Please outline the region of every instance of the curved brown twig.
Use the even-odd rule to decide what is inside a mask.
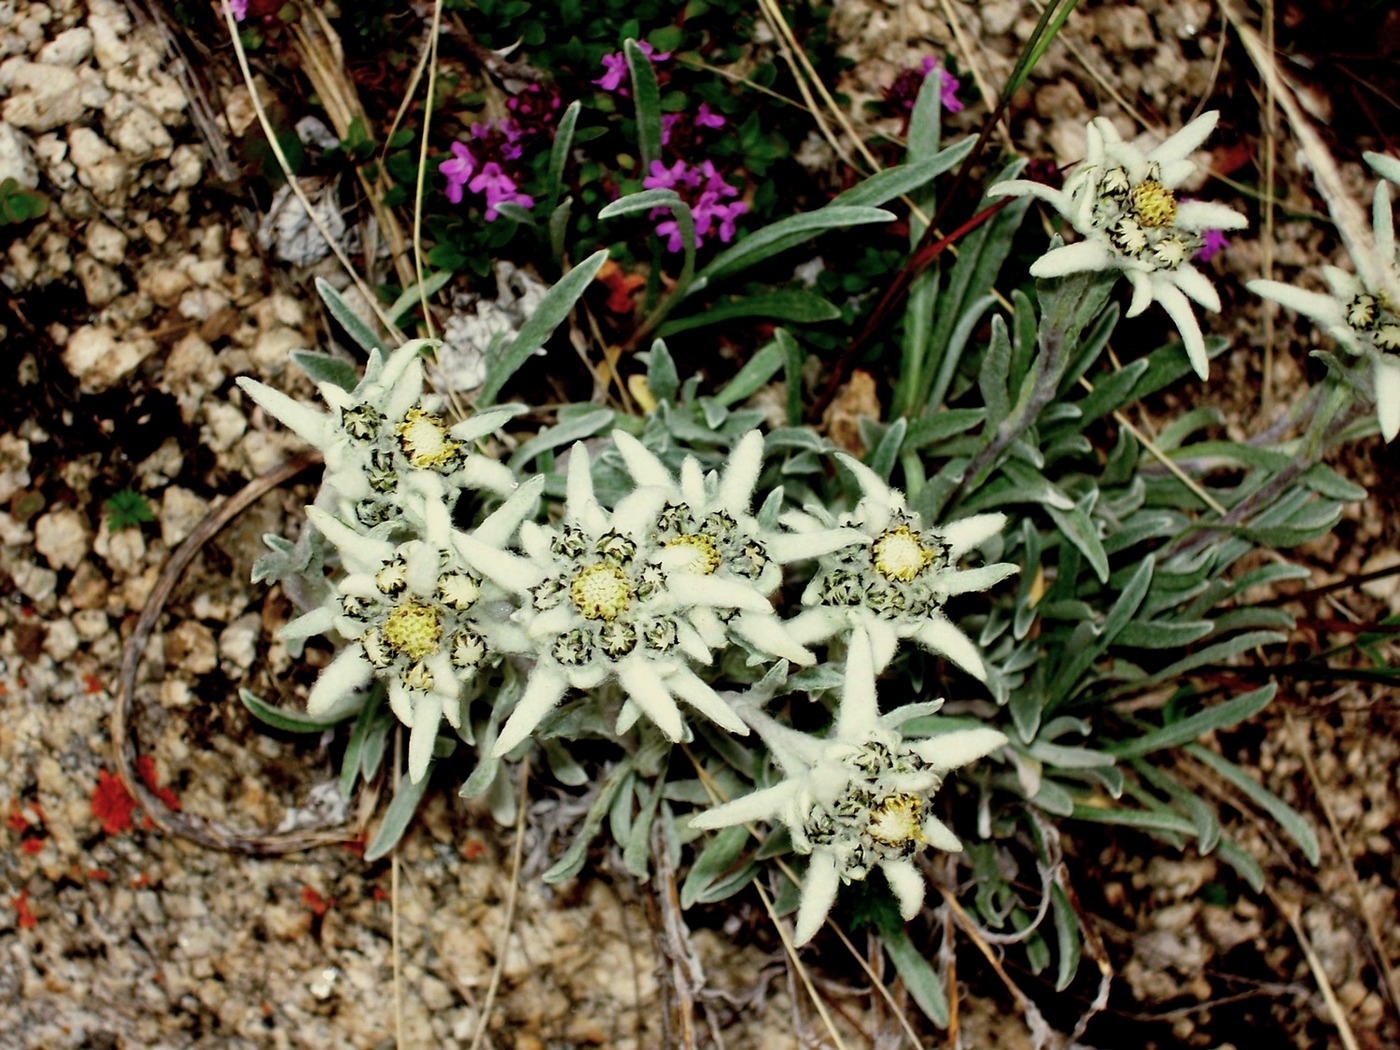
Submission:
[[[232,829],[206,818],[172,809],[135,773],[139,748],[132,732],[137,672],[151,634],[170,595],[199,550],[251,503],[321,461],[320,453],[307,453],[255,479],[213,509],[169,557],[137,620],[136,626],[124,646],[116,703],[111,720],[112,745],[117,773],[129,794],[139,803],[152,823],[163,831],[220,851],[253,855],[284,854],[352,839],[357,832],[344,825],[321,825],[281,834]]]

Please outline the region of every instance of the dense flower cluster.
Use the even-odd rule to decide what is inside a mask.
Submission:
[[[697,246],[704,243],[705,237],[714,234],[722,243],[728,243],[735,237],[735,220],[749,209],[745,201],[732,199],[739,196],[739,188],[729,185],[710,159],[693,166],[680,159],[669,167],[660,161],[652,161],[650,173],[642,182],[646,189],[674,189],[689,207],[694,220]],[[668,251],[675,253],[684,250],[684,241],[677,222],[665,208],[655,210],[652,217],[659,220],[655,228],[657,235],[665,240]]]
[[[630,77],[625,51],[606,54],[602,57],[605,75],[591,82],[607,92],[626,96],[630,93],[625,84]],[[671,57],[670,53],[658,53],[650,43],[643,41],[637,43],[638,48],[654,64],[664,62]]]

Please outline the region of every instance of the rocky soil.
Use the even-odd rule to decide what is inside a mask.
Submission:
[[[263,532],[279,532],[309,497],[306,475],[267,494],[206,545],[172,593],[136,676],[139,777],[170,806],[249,832],[343,821],[349,841],[272,859],[217,852],[160,832],[115,780],[111,721],[124,645],[169,556],[219,501],[302,450],[295,439],[252,409],[231,382],[244,374],[309,394],[286,358],[290,348],[324,345],[328,333],[309,278],[346,282],[330,259],[291,265],[255,211],[229,147],[252,123],[247,90],[216,75],[212,106],[160,20],[113,0],[0,3],[0,176],[49,195],[51,212],[33,225],[0,228],[6,358],[0,389],[0,844],[0,1048],[473,1046],[497,964],[503,965],[485,1046],[525,1048],[683,1046],[668,1010],[685,988],[699,989],[701,1046],[715,1026],[729,1048],[825,1047],[828,1039],[761,910],[686,917],[697,927],[687,939],[667,934],[667,894],[604,871],[558,890],[539,883],[568,801],[544,783],[532,786],[518,895],[510,879],[514,834],[445,790],[433,796],[392,866],[360,857],[367,807],[339,799],[329,740],[272,734],[252,726],[236,698],[239,686],[294,704],[330,653],[312,648],[295,662],[271,634],[291,608],[282,594],[247,583]],[[1400,1046],[1400,1027],[1377,958],[1400,961],[1396,906],[1397,719],[1393,692],[1300,684],[1262,722],[1219,743],[1308,816],[1324,843],[1322,868],[1312,871],[1263,820],[1241,813],[1241,837],[1276,878],[1276,898],[1240,894],[1215,859],[1173,855],[1146,839],[1089,833],[1067,845],[1118,976],[1110,1009],[1087,1036],[1101,1046],[1335,1045],[1337,1037],[1318,979],[1285,916],[1291,912],[1363,1047]],[[1110,87],[1171,123],[1218,84],[1219,14],[1208,2],[1091,5],[1069,23],[1075,53],[1058,45],[1013,116],[1019,143],[1066,163],[1080,156],[1085,118],[1118,111]],[[1019,1],[888,4],[838,4],[836,24],[857,66],[845,88],[858,102],[925,53],[955,52],[971,79],[996,84],[1036,15]],[[898,1028],[848,959],[827,947],[815,979],[849,1045],[901,1046]],[[963,1046],[1029,1047],[1025,1021],[971,949],[961,956]],[[1356,509],[1331,546],[1314,552],[1319,582],[1400,559],[1400,527],[1382,502]],[[1236,427],[1250,426],[1258,315],[1234,314],[1236,349],[1220,394]],[[1317,599],[1307,615],[1327,621],[1400,612],[1395,581]],[[147,496],[155,521],[114,530],[102,502],[127,487]],[[1396,456],[1362,448],[1347,469],[1369,486],[1395,482]],[[1285,269],[1332,247],[1301,221],[1275,257]],[[1257,274],[1258,252],[1244,244],[1219,264],[1226,279]],[[1287,351],[1276,356],[1277,383],[1296,382],[1303,366]],[[1092,983],[1071,988],[1069,1020],[1093,998]],[[1041,1003],[1055,996],[1037,977],[1015,973]],[[1222,73],[1248,99],[1244,70]]]

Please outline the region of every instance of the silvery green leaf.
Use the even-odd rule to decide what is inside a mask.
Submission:
[[[1131,764],[1134,770],[1151,785],[1169,796],[1172,802],[1184,810],[1193,821],[1197,829],[1198,850],[1203,855],[1208,855],[1215,849],[1221,838],[1221,826],[1215,809],[1198,795],[1186,788],[1167,772],[1159,769],[1140,759],[1134,759]]]
[[[1182,648],[1213,633],[1216,625],[1210,621],[1199,620],[1177,622],[1153,620],[1128,624],[1119,635],[1117,644],[1123,647],[1162,650]]]
[[[302,734],[321,733],[349,719],[349,714],[344,714],[331,718],[319,718],[277,707],[264,701],[247,689],[239,689],[240,699],[249,712],[266,725],[287,732]]]
[[[717,281],[735,274],[779,253],[831,230],[866,224],[892,222],[896,217],[891,213],[879,208],[839,206],[829,205],[817,210],[781,219],[745,237],[713,258],[700,272],[690,290],[692,294]]]
[[[785,355],[782,347],[775,341],[765,345],[750,358],[735,376],[716,396],[714,400],[717,404],[727,407],[749,398],[770,381],[776,373],[784,367]]]
[[[387,314],[393,324],[398,326],[416,308],[423,302],[429,300],[451,280],[454,275],[452,270],[445,270],[431,275],[424,280],[411,286],[402,293],[388,309]]]
[[[608,249],[602,249],[581,262],[561,278],[540,300],[533,315],[527,319],[504,352],[491,354],[488,362],[486,379],[478,396],[477,406],[488,407],[504,385],[536,350],[540,348],[558,326],[567,317],[608,258]]]
[[[639,46],[635,40],[628,39],[624,43],[624,55],[630,73],[635,102],[635,113],[637,134],[643,172],[649,172],[652,163],[661,160],[662,128],[660,94],[657,80],[650,57]]]
[[[887,168],[869,177],[833,198],[832,204],[855,206],[880,206],[907,194],[911,194],[930,183],[933,179],[961,163],[975,143],[975,136],[968,136],[953,145],[923,158]],[[910,140],[911,153],[917,148],[913,136]],[[916,125],[911,117],[911,129]]]
[[[932,967],[923,953],[915,947],[902,927],[881,930],[880,938],[910,996],[929,1020],[941,1029],[947,1029],[949,1022],[949,1009],[942,978]]]
[[[679,386],[679,379],[674,360],[670,354],[663,340],[657,339],[653,341],[648,360],[647,386],[656,400],[674,402]]]
[[[509,464],[512,470],[521,471],[543,453],[550,452],[596,434],[611,425],[616,417],[612,409],[591,405],[585,407],[585,411],[564,418],[562,411],[560,421],[554,426],[543,429],[534,437],[520,445],[511,456]]]
[[[322,278],[318,277],[315,282],[316,289],[332,316],[346,332],[366,353],[375,349],[382,349],[383,343],[370,326],[348,305],[335,288]]]
[[[709,840],[697,857],[680,888],[680,902],[682,909],[688,909],[698,901],[722,879],[734,869],[748,842],[749,834],[746,827],[739,825],[724,828],[712,833]],[[736,892],[741,886],[735,886],[731,892]]]
[[[401,776],[394,795],[379,826],[366,845],[364,855],[365,862],[372,862],[389,854],[397,845],[413,817],[421,800],[431,781],[435,761],[430,761],[427,772],[415,785],[406,773]]]
[[[631,765],[625,761],[614,768],[599,785],[593,801],[572,843],[562,856],[543,876],[544,881],[551,884],[566,881],[576,875],[582,869],[590,844],[600,828],[618,793],[631,776]]]
[[[1320,847],[1315,833],[1306,820],[1291,807],[1252,777],[1248,772],[1212,751],[1198,744],[1191,744],[1186,747],[1187,753],[1210,768],[1230,783],[1256,805],[1267,812],[1299,846],[1310,863],[1316,866],[1320,860]]]
[[[334,385],[345,391],[353,391],[359,382],[358,369],[350,362],[332,355],[303,350],[293,350],[290,355],[292,360],[314,383]]]
[[[1276,692],[1277,684],[1269,684],[1223,703],[1205,708],[1192,715],[1149,732],[1135,739],[1106,745],[1104,750],[1121,759],[1136,758],[1160,750],[1192,742],[1209,732],[1229,727],[1254,716],[1267,705]]]
[[[1235,870],[1256,893],[1262,892],[1265,884],[1265,874],[1259,862],[1251,855],[1231,840],[1222,838],[1216,851],[1217,855],[1231,865]]]
[[[1107,583],[1109,576],[1107,556],[1093,523],[1083,509],[1076,507],[1064,509],[1046,504],[1046,510],[1067,539],[1079,549],[1091,566],[1101,582]]]
[[[786,289],[734,298],[724,302],[707,304],[703,312],[666,321],[658,328],[658,334],[665,337],[738,318],[760,318],[765,320],[800,323],[817,323],[837,319],[842,315],[840,309],[816,293],[803,289]]]
[[[581,102],[575,99],[566,109],[556,126],[545,183],[544,210],[551,215],[551,220],[562,191],[563,179],[563,172],[571,151],[574,133],[581,110]]]

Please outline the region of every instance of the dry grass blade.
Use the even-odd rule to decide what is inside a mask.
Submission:
[[[511,869],[500,941],[496,954],[496,961],[481,1010],[480,1020],[469,1050],[480,1050],[486,1037],[490,1017],[504,971],[518,898],[524,843],[524,826],[528,808],[528,786],[530,763],[528,757],[521,762],[518,772],[519,784],[515,838],[512,849]]]
[[[845,1044],[838,1031],[822,997],[818,992],[792,941],[790,930],[787,925],[777,914],[767,890],[756,880],[754,884],[771,922],[778,933],[791,964],[802,983],[830,1035],[837,1050],[845,1050]]]
[[[428,337],[434,338],[433,323],[424,282],[426,275],[422,246],[422,220],[428,161],[428,148],[433,108],[436,97],[438,62],[438,44],[441,28],[442,0],[434,0],[429,31],[428,80],[423,109],[418,168],[415,187],[413,223],[414,284],[418,286],[420,303]],[[462,415],[460,407],[456,405],[459,419]]]
[[[1325,971],[1323,965],[1299,921],[1297,904],[1291,901],[1286,901],[1266,885],[1265,893],[1290,925],[1297,939],[1343,1045],[1346,1050],[1360,1050],[1360,1046]]]
[[[389,333],[402,343],[404,337],[379,305],[376,296],[361,277],[341,246],[316,211],[292,170],[268,116],[257,88],[231,7],[227,4],[221,4],[222,10],[243,78],[259,124],[290,189],[305,211],[311,223],[329,247],[344,270]]]
[[[1276,158],[1276,100],[1274,79],[1265,78],[1265,103],[1263,115],[1263,183],[1267,190],[1263,206],[1263,233],[1261,265],[1263,279],[1273,279],[1275,162]],[[1267,298],[1263,305],[1264,364],[1261,397],[1261,407],[1265,416],[1271,413],[1274,399],[1273,376],[1275,332],[1274,328],[1278,303]],[[1266,49],[1271,55],[1275,50],[1275,16],[1273,0],[1264,0],[1263,9]]]

